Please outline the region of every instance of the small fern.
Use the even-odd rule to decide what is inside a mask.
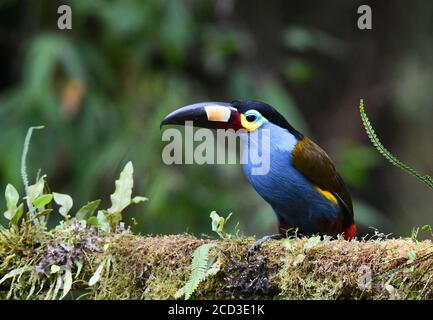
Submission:
[[[25,138],[21,160],[21,174],[26,192],[29,186],[29,181],[26,168],[26,160],[28,151],[33,130],[39,130],[44,128],[44,126],[34,126],[29,128]]]
[[[32,135],[34,129],[35,130],[39,130],[44,128],[44,126],[34,126],[29,128],[25,138],[21,160],[21,166],[20,170],[26,194],[29,199],[29,182],[26,165],[26,161]],[[31,216],[34,216],[36,212],[31,201],[26,202],[28,203],[29,209]]]
[[[193,256],[191,267],[191,273],[188,281],[184,287],[180,291],[178,296],[185,295],[185,299],[189,299],[194,292],[202,281],[206,278],[208,271],[212,265],[214,261],[209,255],[209,250],[214,247],[215,247],[215,243],[207,243],[200,246],[194,251]]]
[[[224,231],[224,229],[225,225],[230,218],[232,214],[231,212],[226,218],[225,218],[217,214],[215,210],[210,213],[210,217],[212,221],[212,231],[216,232],[221,238],[222,239],[229,239],[233,236]]]
[[[360,99],[360,104],[359,106],[361,119],[370,140],[376,149],[392,164],[402,170],[415,177],[419,180],[427,185],[431,189],[433,189],[433,178],[428,175],[423,175],[419,173],[415,170],[399,160],[386,149],[382,144],[376,134],[365,112],[363,99]]]

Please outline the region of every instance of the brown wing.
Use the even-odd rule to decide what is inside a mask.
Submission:
[[[292,152],[294,166],[308,179],[316,186],[325,191],[329,192],[336,197],[341,204],[346,217],[349,218],[346,222],[351,224],[353,221],[353,207],[350,195],[345,184],[336,169],[330,158],[323,149],[306,137],[303,137],[297,144]]]

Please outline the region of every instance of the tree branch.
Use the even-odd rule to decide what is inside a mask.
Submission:
[[[0,284],[0,297],[41,299],[47,296],[47,292],[55,287],[54,283],[68,263],[60,259],[61,270],[55,275],[46,271],[56,250],[54,244],[69,246],[69,260],[73,262],[80,256],[83,266],[77,277],[78,269],[74,263],[70,264],[74,278],[72,289],[66,298],[78,298],[81,294],[90,299],[173,299],[189,278],[192,252],[203,243],[213,242],[217,245],[208,253],[214,258],[218,272],[206,278],[192,295],[193,299],[392,299],[433,299],[432,283],[433,245],[431,241],[416,242],[403,239],[380,239],[365,241],[321,240],[317,237],[266,242],[248,262],[244,257],[254,238],[215,241],[198,239],[190,235],[177,235],[154,237],[137,236],[125,231],[114,234],[95,234],[93,229],[92,240],[81,237],[75,244],[61,239],[55,233],[32,252],[26,251],[24,243],[20,245],[21,256],[10,257],[11,243],[0,237],[0,278],[18,267],[27,266],[40,271],[24,272],[19,279],[11,277]],[[89,279],[99,270],[99,277],[93,286],[89,286]],[[83,246],[86,241],[94,245]]]

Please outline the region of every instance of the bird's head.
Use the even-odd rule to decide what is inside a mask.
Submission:
[[[251,100],[236,100],[229,103],[223,102],[202,102],[185,106],[178,109],[172,112],[165,117],[161,123],[161,126],[169,124],[185,125],[185,122],[191,121],[193,126],[214,129],[231,129],[238,130],[242,129],[248,132],[253,132],[259,129],[267,123],[272,123],[272,124],[287,130],[299,139],[302,135],[292,127],[284,117],[275,109],[271,106],[262,102]]]

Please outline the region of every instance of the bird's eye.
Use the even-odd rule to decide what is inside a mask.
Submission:
[[[253,114],[248,114],[250,115],[246,115],[246,120],[249,122],[255,122],[257,120],[257,116]]]

